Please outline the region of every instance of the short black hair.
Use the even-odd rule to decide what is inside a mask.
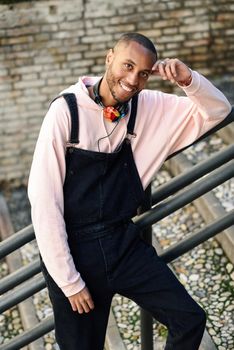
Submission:
[[[123,42],[129,42],[134,41],[138,43],[146,48],[150,51],[156,56],[156,61],[157,59],[157,51],[152,41],[147,37],[142,34],[135,32],[129,32],[123,34],[118,41],[117,44]]]

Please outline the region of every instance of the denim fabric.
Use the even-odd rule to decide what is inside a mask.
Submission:
[[[100,231],[95,230],[93,235],[89,232],[80,232],[72,235],[72,252],[75,263],[93,297],[95,309],[86,314],[80,314],[73,312],[68,300],[49,275],[43,265],[43,270],[47,283],[54,311],[56,338],[61,350],[103,350],[107,323],[112,297],[117,293],[126,296],[151,313],[153,317],[168,327],[169,333],[166,349],[181,350],[197,350],[203,334],[205,325],[205,313],[193,300],[168,267],[158,256],[154,248],[141,239],[140,231],[134,223],[130,222]]]

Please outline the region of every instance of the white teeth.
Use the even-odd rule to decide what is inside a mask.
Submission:
[[[130,92],[133,90],[131,89],[125,85],[121,82],[120,83],[121,86],[125,91]]]

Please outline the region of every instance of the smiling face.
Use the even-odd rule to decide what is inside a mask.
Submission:
[[[122,103],[130,99],[144,88],[151,73],[152,68],[156,61],[156,56],[149,50],[140,44],[134,41],[128,42],[121,42],[116,45],[114,49],[109,51],[106,58],[106,64],[107,68],[100,87],[100,94],[105,105],[115,105],[118,103]]]

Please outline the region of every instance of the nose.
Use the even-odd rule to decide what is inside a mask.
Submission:
[[[134,72],[129,72],[126,78],[127,82],[130,86],[134,86],[134,87],[138,85],[138,74]]]

